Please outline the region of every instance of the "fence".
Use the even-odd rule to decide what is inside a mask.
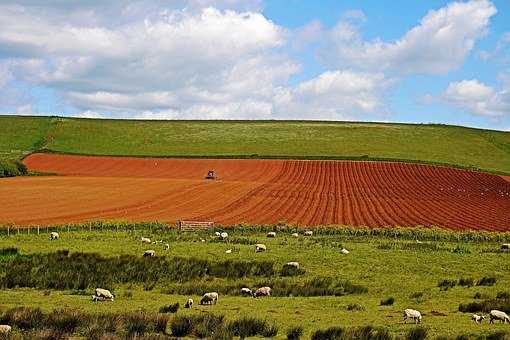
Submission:
[[[178,227],[180,231],[195,231],[206,230],[210,229],[214,227],[214,222],[209,222],[189,221],[179,221],[178,223]]]

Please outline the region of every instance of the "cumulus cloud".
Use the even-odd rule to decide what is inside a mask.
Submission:
[[[466,2],[454,2],[437,10],[432,10],[414,27],[399,39],[392,42],[387,42],[377,39],[373,41],[363,41],[359,28],[350,21],[340,21],[329,33],[328,44],[322,54],[326,61],[342,66],[349,65],[368,70],[389,70],[402,74],[442,74],[461,66],[467,54],[472,50],[476,40],[484,35],[487,31],[490,18],[497,12],[495,6],[488,0],[473,0]]]
[[[466,80],[450,83],[447,89],[442,95],[442,99],[447,103],[468,110],[473,113],[485,116],[498,117],[510,115],[510,88],[504,88],[497,90],[475,79],[470,80]]]

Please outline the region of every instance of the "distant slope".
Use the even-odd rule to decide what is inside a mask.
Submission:
[[[382,159],[444,164],[456,166],[478,168],[486,171],[510,174],[510,133],[442,125],[428,125],[297,121],[147,121],[33,117],[0,116],[0,153],[18,158],[26,151],[42,149],[52,152],[97,155],[174,157],[236,157],[283,158]]]

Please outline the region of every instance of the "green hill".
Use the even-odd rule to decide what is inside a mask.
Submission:
[[[99,155],[174,157],[225,157],[244,158],[248,157],[269,158],[398,160],[413,162],[440,164],[477,169],[497,173],[510,173],[510,133],[444,125],[334,122],[292,121],[160,121],[104,120],[51,117],[34,117],[0,116],[0,160],[14,160],[22,158],[27,153],[40,150],[52,152]]]

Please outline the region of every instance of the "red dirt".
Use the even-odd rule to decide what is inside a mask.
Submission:
[[[172,222],[181,219],[212,220],[221,224],[234,224],[242,222],[261,224],[283,221],[308,226],[324,224],[342,224],[360,226],[398,226],[435,225],[455,229],[510,231],[510,183],[499,176],[448,168],[414,164],[375,162],[329,161],[233,160],[128,158],[68,156],[44,154],[35,154],[24,161],[31,170],[57,173],[65,176],[57,176],[5,179],[1,181],[0,200],[4,202],[0,214],[0,223],[15,223],[21,225],[73,222],[102,219],[157,220]],[[208,170],[216,170],[220,181],[208,181],[203,179]]]

